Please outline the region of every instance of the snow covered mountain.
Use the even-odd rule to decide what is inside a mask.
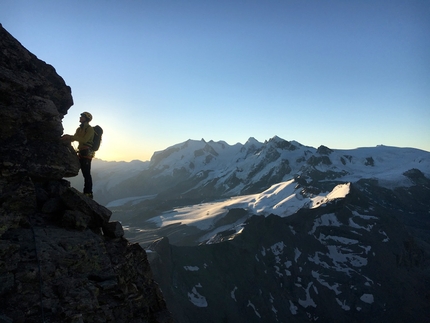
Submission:
[[[275,137],[263,143],[251,138],[244,144],[229,145],[223,142],[189,140],[155,153],[150,162],[110,163],[95,161],[94,168],[95,195],[97,200],[102,201],[127,228],[131,238],[142,243],[149,243],[157,237],[168,236],[172,244],[199,244],[212,238],[222,230],[240,230],[240,224],[253,214],[275,214],[282,217],[290,215],[304,207],[317,207],[324,199],[329,200],[333,190],[340,184],[353,183],[361,179],[375,179],[381,187],[390,188],[413,185],[411,179],[403,174],[415,168],[425,176],[430,177],[430,152],[415,149],[381,146],[348,150],[334,150],[321,146],[317,149]],[[232,215],[234,208],[243,210],[247,213],[239,219],[237,214]]]
[[[189,199],[194,201],[239,195],[259,193],[280,182],[300,177],[301,181],[313,182],[330,181],[353,181],[363,178],[377,178],[385,186],[395,186],[408,181],[402,174],[409,169],[418,168],[425,174],[430,174],[430,167],[428,161],[429,152],[414,149],[382,146],[349,150],[334,150],[321,146],[317,149],[305,146],[293,141],[289,142],[276,136],[263,143],[251,138],[244,144],[229,145],[223,142],[189,140],[155,153],[149,162],[134,161],[130,163],[120,162],[105,162],[97,160],[93,162],[94,189],[96,198],[106,205],[118,199],[157,194],[170,199]],[[78,188],[82,185],[82,178],[72,179],[72,184]]]
[[[188,141],[155,153],[149,163],[134,162],[132,175],[127,170],[128,165],[116,163],[100,172],[98,167],[94,168],[95,176],[100,179],[96,198],[106,196],[106,205],[114,212],[112,218],[122,221],[128,239],[146,247],[155,277],[177,322],[300,322],[307,321],[330,322],[423,322],[430,314],[430,219],[430,153],[422,150],[381,146],[348,150],[336,150],[321,146],[317,149],[275,137],[263,143],[251,138],[246,144],[229,145],[224,142]]]

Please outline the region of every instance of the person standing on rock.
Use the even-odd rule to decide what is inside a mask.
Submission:
[[[80,125],[73,136],[67,134],[62,136],[61,139],[68,142],[79,141],[78,150],[78,155],[80,163],[80,167],[84,178],[84,188],[83,192],[87,197],[93,198],[92,185],[93,187],[91,172],[91,161],[95,154],[92,148],[94,136],[94,131],[93,127],[89,124],[92,119],[92,115],[88,112],[83,112],[80,116]]]

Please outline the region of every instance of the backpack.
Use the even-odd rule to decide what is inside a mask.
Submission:
[[[103,129],[99,126],[98,125],[93,127],[94,131],[94,135],[92,149],[93,151],[97,151],[99,149],[102,139]]]

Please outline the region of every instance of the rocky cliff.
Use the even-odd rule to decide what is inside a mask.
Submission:
[[[0,322],[172,322],[160,289],[153,279],[145,251],[137,244],[130,244],[123,236],[121,223],[109,221],[111,214],[109,210],[70,187],[69,182],[61,178],[78,175],[79,165],[77,158],[71,147],[61,143],[59,139],[63,131],[61,121],[73,103],[70,89],[52,67],[39,59],[27,50],[0,25],[0,175],[0,300]]]

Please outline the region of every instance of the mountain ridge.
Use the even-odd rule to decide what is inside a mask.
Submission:
[[[349,174],[352,181],[367,175],[381,177],[385,161],[389,160],[388,167],[393,168],[409,165],[395,174],[386,173],[386,185],[395,185],[392,175],[400,180],[403,172],[415,167],[420,168],[427,177],[430,173],[430,168],[426,162],[430,153],[416,148],[404,148],[380,145],[375,147],[361,147],[353,149],[333,149],[323,146],[316,148],[303,145],[295,141],[288,141],[276,136],[262,143],[250,137],[246,143],[230,145],[223,141],[188,140],[155,153],[149,162],[106,162],[95,159],[93,168],[95,192],[101,199],[101,204],[108,204],[116,199],[149,194],[164,194],[194,196],[205,195],[205,189],[221,197],[260,192],[274,184],[300,175],[303,179],[310,174],[324,176],[328,180],[346,178]],[[102,176],[98,169],[103,168],[101,164],[110,165],[109,175],[104,171]],[[71,179],[73,186],[79,186],[81,178]],[[357,170],[366,166],[366,171],[352,177]],[[389,157],[394,154],[399,159],[397,163]],[[134,165],[132,177],[127,166]],[[155,180],[164,184],[153,185]],[[111,181],[116,182],[119,186],[115,188]],[[182,188],[174,188],[181,183]]]

